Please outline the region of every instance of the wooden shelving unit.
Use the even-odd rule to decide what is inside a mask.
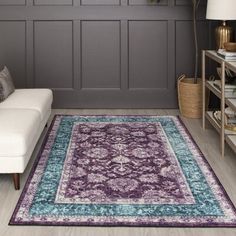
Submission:
[[[225,105],[231,107],[236,113],[236,98],[232,97],[225,97],[225,69],[227,68],[231,70],[236,73],[236,62],[227,61],[223,59],[217,55],[216,51],[204,50],[202,53],[202,71],[203,93],[203,106],[202,125],[204,130],[206,126],[206,118],[210,123],[220,134],[220,140],[221,154],[223,158],[225,150],[225,140],[236,153],[236,132],[226,130],[224,125],[225,123]],[[221,65],[221,90],[217,89],[213,84],[213,82],[206,79],[206,75],[205,71],[206,67],[206,57],[207,57],[215,61]],[[221,125],[214,119],[212,111],[208,111],[208,107],[206,105],[206,89],[210,90],[213,93],[221,100]]]

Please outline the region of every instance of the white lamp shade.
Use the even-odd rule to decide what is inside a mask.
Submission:
[[[218,20],[236,20],[236,0],[208,0],[207,7],[207,12],[206,17],[207,19]]]

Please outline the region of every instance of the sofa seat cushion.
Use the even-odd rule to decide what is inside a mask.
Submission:
[[[37,110],[17,109],[0,109],[0,156],[10,156],[8,157],[22,156],[26,154],[30,146],[32,141],[37,134],[41,123],[40,114]]]
[[[28,109],[32,109],[36,110],[40,112],[41,118],[41,120],[43,120],[48,111],[51,109],[52,99],[53,101],[52,91],[49,89],[16,89],[14,93],[13,93],[5,100],[1,103],[0,104],[0,109]]]

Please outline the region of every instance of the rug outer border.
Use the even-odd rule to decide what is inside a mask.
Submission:
[[[236,228],[236,224],[234,225],[227,223],[221,224],[215,223],[211,223],[211,225],[207,225],[206,223],[199,224],[197,225],[193,224],[177,223],[149,223],[141,225],[137,223],[106,223],[106,225],[103,223],[77,223],[70,222],[72,223],[57,222],[56,224],[53,222],[17,222],[17,224],[14,220],[15,216],[19,209],[20,204],[26,193],[26,191],[33,177],[36,168],[39,161],[45,145],[48,141],[49,135],[53,127],[57,117],[68,116],[79,116],[83,117],[96,116],[106,117],[104,116],[125,117],[134,117],[138,116],[147,117],[154,117],[152,116],[161,117],[173,117],[177,118],[187,135],[195,146],[201,157],[218,184],[221,189],[223,194],[224,194],[227,201],[236,214],[236,209],[233,203],[225,189],[211,166],[190,132],[187,128],[180,116],[181,115],[163,115],[165,116],[157,115],[123,115],[101,114],[97,115],[93,114],[85,115],[86,114],[81,115],[69,114],[54,114],[53,118],[51,122],[50,126],[46,132],[46,133],[39,151],[36,157],[32,166],[28,177],[23,188],[19,199],[18,200],[15,208],[8,224],[10,226],[54,226],[64,227],[68,226],[77,227],[135,227],[140,228],[138,227],[159,228],[157,227],[164,228]]]

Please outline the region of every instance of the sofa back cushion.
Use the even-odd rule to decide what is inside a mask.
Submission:
[[[15,91],[15,89],[12,78],[9,71],[6,66],[5,66],[3,70],[0,73],[0,102],[4,101],[9,95]]]

